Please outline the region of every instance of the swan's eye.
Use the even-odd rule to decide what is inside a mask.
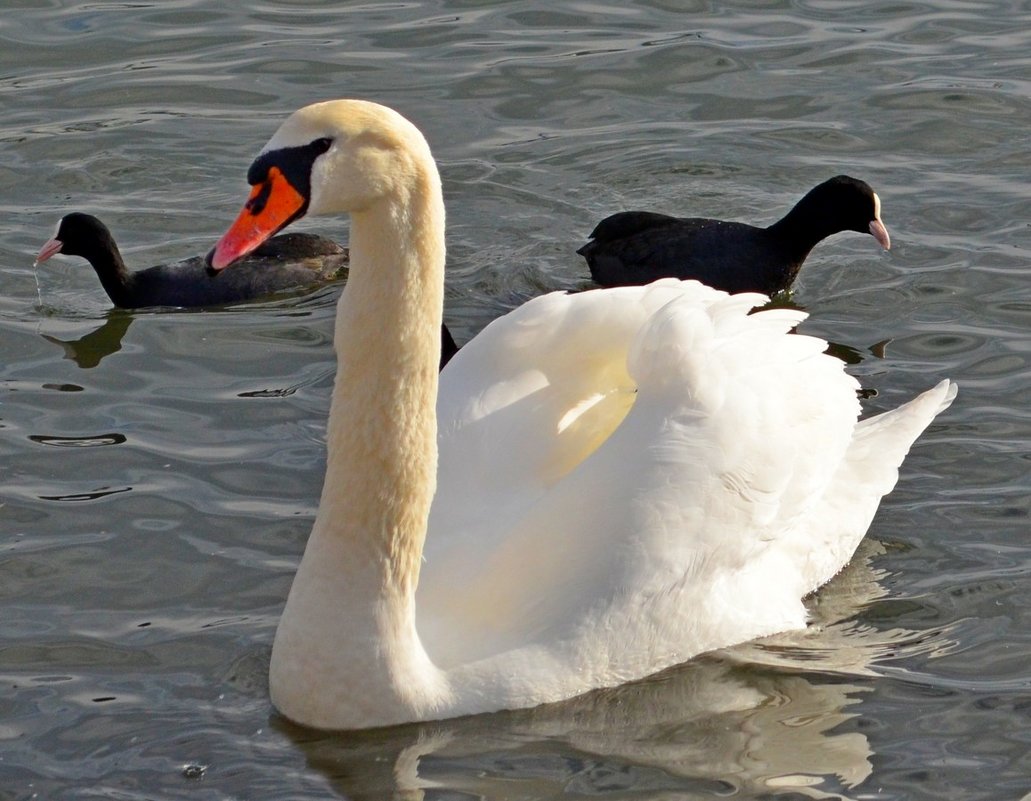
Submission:
[[[323,137],[300,146],[280,148],[263,153],[253,162],[248,172],[248,183],[252,186],[259,186],[270,180],[273,169],[277,169],[295,190],[307,198],[310,191],[310,175],[314,161],[333,145],[333,138]]]

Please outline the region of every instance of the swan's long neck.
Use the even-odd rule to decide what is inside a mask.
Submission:
[[[352,215],[350,279],[338,305],[335,339],[338,363],[327,434],[328,465],[318,515],[277,633],[270,676],[273,701],[287,716],[326,728],[345,728],[385,724],[422,716],[439,704],[446,691],[441,674],[429,661],[415,631],[414,595],[436,474],[436,397],[442,311],[444,254],[444,213],[437,171],[431,160],[418,165],[401,190]]]
[[[316,530],[323,529],[382,559],[384,583],[409,597],[417,580],[430,503],[434,492],[436,467],[436,402],[443,293],[443,210],[437,187],[421,186],[413,197],[352,215],[350,280],[338,306],[335,338],[338,366],[327,435],[328,465]]]

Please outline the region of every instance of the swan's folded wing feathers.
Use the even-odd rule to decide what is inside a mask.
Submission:
[[[633,399],[635,388],[627,372],[627,351],[634,335],[650,314],[681,291],[681,281],[668,280],[645,287],[631,287],[570,295],[554,293],[536,298],[490,324],[461,350],[442,373],[437,406],[441,469],[434,511],[444,532],[462,525],[460,521],[442,519],[454,510],[497,508],[492,504],[523,504],[554,484],[617,426]],[[477,505],[448,501],[471,495],[484,499]],[[505,459],[497,459],[499,447],[504,450]]]
[[[667,301],[685,293],[710,300],[722,295],[697,283],[670,279],[644,287],[631,287],[569,295],[555,293],[534,299],[492,323],[460,351],[441,374],[438,401],[439,463],[437,490],[432,507],[419,588],[420,609],[438,609],[444,615],[461,614],[452,604],[455,583],[492,581],[485,566],[512,540],[510,532],[559,482],[601,444],[621,422],[637,395],[627,370],[627,353],[636,332]],[[570,510],[588,503],[597,487],[578,497],[572,489],[567,489]],[[496,561],[498,571],[506,571],[503,561]]]
[[[777,313],[768,321],[766,311],[749,316],[738,298],[731,298],[704,311],[688,303],[673,302],[661,310],[641,332],[631,357],[631,372],[638,381],[639,410],[658,419],[684,419],[687,411],[695,412],[690,427],[648,452],[661,457],[654,474],[667,476],[666,486],[642,488],[644,494],[696,492],[705,502],[708,531],[720,531],[711,521],[724,522],[722,551],[738,547],[745,559],[756,542],[772,540],[817,501],[845,453],[859,408],[855,394],[856,382],[842,372],[840,364],[824,354],[825,342],[811,337],[783,334],[794,316]],[[683,487],[669,484],[669,460],[692,452],[683,438],[709,443],[704,461],[684,465],[679,474]],[[662,347],[661,343],[673,341],[676,347]],[[771,325],[780,335],[771,337]]]
[[[556,457],[555,429],[574,401],[599,388],[579,374],[575,382],[539,351],[535,360],[546,379],[527,394],[479,404],[475,413],[450,417],[458,422],[441,441],[443,462],[449,439],[505,433],[491,440],[490,464],[499,465],[497,447],[514,453],[522,468],[536,466],[531,480],[497,473],[474,463],[440,477],[444,497],[476,497],[479,503],[435,502],[426,552],[427,608],[462,617],[466,632],[483,627],[479,648],[506,647],[582,624],[592,605],[612,606],[625,586],[656,597],[690,596],[693,572],[701,565],[723,577],[748,569],[818,503],[846,451],[857,416],[856,384],[815,338],[784,334],[804,315],[784,310],[748,314],[763,297],[731,297],[691,281],[669,287],[637,288],[615,308],[577,308],[591,293],[539,303],[543,314],[559,309],[569,317],[548,323],[550,337],[562,332],[562,351],[573,337],[581,352],[564,367],[574,374],[586,365],[609,380],[621,360],[637,396],[603,443],[576,455],[560,483],[540,480],[547,464]],[[463,582],[462,608],[447,608],[456,576]],[[485,357],[480,368],[498,373],[509,362]],[[447,511],[450,506],[467,509],[461,520]],[[505,642],[492,641],[490,631],[504,630]],[[612,343],[610,326],[615,326],[624,342]],[[433,575],[447,576],[450,584],[436,583]]]
[[[441,533],[428,542],[428,551],[447,547],[442,541],[475,527],[480,548],[490,546],[481,526],[448,515],[451,508],[499,519],[506,507],[518,511],[550,491],[556,477],[549,467],[564,458],[567,466],[578,464],[590,453],[570,447],[555,434],[568,428],[568,414],[581,403],[593,409],[606,406],[591,396],[605,386],[611,398],[613,376],[624,370],[631,341],[635,343],[628,360],[643,393],[666,389],[669,403],[718,416],[703,428],[710,448],[735,461],[717,474],[725,493],[741,495],[741,507],[759,513],[749,502],[759,495],[797,495],[796,506],[828,480],[826,465],[842,454],[852,425],[841,426],[842,434],[816,451],[823,455],[816,466],[796,469],[798,442],[810,453],[812,432],[804,431],[842,404],[828,403],[828,393],[845,403],[835,416],[854,419],[858,406],[854,396],[855,382],[837,370],[810,369],[795,382],[783,372],[811,359],[825,359],[822,340],[782,335],[805,315],[799,311],[776,309],[749,316],[748,312],[765,299],[760,295],[728,296],[693,282],[660,282],[652,286],[570,296],[556,295],[540,297],[488,327],[462,354],[452,373],[444,372],[439,409],[441,420],[441,461],[448,469],[441,473],[433,529]],[[755,439],[742,435],[742,427],[758,426],[762,451],[736,455],[736,448]],[[620,418],[632,397],[634,383],[628,375],[615,384],[628,396],[612,403]],[[468,494],[483,499],[481,504],[446,503],[443,499]],[[487,390],[467,392],[465,387],[480,381]],[[465,459],[446,458],[451,447]],[[496,459],[498,446],[503,447],[508,459]],[[735,387],[729,406],[726,396],[729,386]],[[492,470],[483,471],[477,452]],[[722,495],[708,495],[714,504]],[[795,385],[787,397],[783,389]],[[799,472],[809,473],[801,483]]]

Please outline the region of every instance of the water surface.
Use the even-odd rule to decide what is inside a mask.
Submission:
[[[0,23],[0,354],[0,799],[333,798],[1020,798],[1031,791],[1031,593],[1029,589],[1029,361],[1031,214],[1031,19],[1022,2],[575,2],[552,8],[531,2],[258,3],[245,10],[177,0],[158,3],[10,3]],[[247,164],[287,112],[314,100],[343,96],[371,98],[395,106],[423,128],[442,167],[449,217],[446,319],[463,342],[499,313],[544,290],[583,287],[587,270],[574,252],[600,217],[630,207],[770,223],[811,186],[841,171],[869,181],[880,193],[894,248],[884,255],[868,237],[845,234],[818,247],[798,281],[794,299],[813,314],[804,328],[853,349],[871,413],[897,404],[948,375],[961,383],[960,400],[919,440],[853,565],[814,599],[811,630],[711,654],[642,683],[542,709],[358,734],[319,735],[289,726],[269,709],[265,675],[273,630],[317,504],[333,363],[331,341],[335,289],[214,311],[112,311],[92,272],[78,260],[52,260],[34,277],[30,259],[64,211],[85,210],[105,219],[135,266],[207,251],[242,203]],[[346,239],[346,224],[320,219],[300,226]]]

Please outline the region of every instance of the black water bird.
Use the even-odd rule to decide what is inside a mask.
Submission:
[[[346,275],[349,251],[328,238],[306,233],[285,234],[275,237],[238,265],[238,270],[221,275],[208,274],[205,258],[201,256],[133,271],[127,268],[111,233],[104,223],[92,215],[76,212],[65,215],[59,222],[53,237],[44,244],[36,258],[37,266],[58,253],[85,258],[95,270],[104,289],[115,306],[122,308],[137,308],[155,306],[199,307],[221,305],[251,300],[280,292],[314,287]]]
[[[116,307],[130,309],[155,306],[190,307],[216,306],[251,300],[286,291],[313,288],[347,275],[348,250],[328,238],[308,233],[288,233],[275,236],[227,271],[210,273],[205,255],[134,271],[127,268],[111,233],[104,223],[92,215],[76,212],[65,215],[59,222],[54,236],[42,246],[35,260],[36,266],[58,253],[85,258],[95,270],[104,289]],[[447,327],[442,325],[442,349],[440,367],[444,366],[459,349]]]
[[[617,213],[601,221],[590,235],[590,241],[577,251],[587,260],[594,281],[604,286],[642,285],[663,277],[694,278],[710,286],[730,292],[755,291],[770,295],[789,288],[813,247],[827,237],[845,230],[871,234],[885,250],[890,248],[890,237],[880,218],[880,200],[869,184],[842,174],[820,184],[808,192],[783,219],[765,228],[742,223],[703,218],[680,218],[652,212],[634,211]]]

